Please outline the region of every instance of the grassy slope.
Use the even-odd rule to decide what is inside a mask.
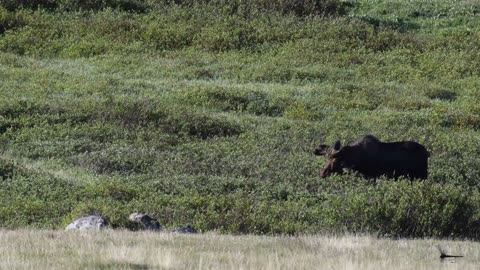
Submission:
[[[180,235],[160,233],[136,233],[121,231],[112,231],[97,233],[73,233],[53,231],[40,231],[17,230],[19,231],[0,231],[0,236],[6,243],[0,246],[0,267],[4,269],[126,269],[284,269],[440,269],[478,269],[478,261],[480,257],[479,242],[435,240],[389,240],[363,236],[301,236],[295,237],[233,236],[213,234],[191,235]],[[454,260],[448,259],[440,260],[438,245],[452,254],[465,256]]]
[[[480,93],[479,6],[471,1],[363,1],[356,1],[346,17],[300,17],[276,14],[258,14],[252,18],[239,14],[229,15],[206,8],[165,8],[160,12],[138,14],[107,10],[96,13],[62,13],[22,10],[11,12],[1,9],[0,62],[0,177],[0,226],[59,228],[81,214],[99,213],[107,215],[114,226],[128,226],[125,219],[132,211],[143,211],[158,217],[162,223],[171,226],[189,223],[200,229],[239,233],[290,233],[338,230],[367,231],[389,235],[478,237],[480,229],[479,161]],[[429,180],[421,183],[382,181],[374,185],[350,175],[322,180],[317,177],[323,162],[310,154],[316,143],[352,140],[371,132],[385,141],[411,139],[424,143],[432,154]]]

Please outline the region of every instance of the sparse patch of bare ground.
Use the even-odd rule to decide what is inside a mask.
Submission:
[[[327,236],[323,235],[291,237],[278,236],[274,237],[260,236],[242,236],[220,235],[212,233],[193,235],[185,235],[162,233],[115,231],[91,232],[76,232],[25,230],[16,231],[0,231],[0,269],[221,269],[477,269],[480,261],[480,243],[469,241],[453,241],[428,239],[422,240],[397,240],[381,239],[370,236]],[[449,252],[466,256],[453,260],[440,260],[438,249],[439,245]]]

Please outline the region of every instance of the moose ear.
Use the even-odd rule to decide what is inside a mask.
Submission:
[[[314,154],[317,155],[327,155],[327,151],[329,147],[328,145],[322,144],[318,146],[319,147],[315,149]]]
[[[340,150],[341,146],[341,144],[339,140],[337,140],[334,144],[333,149],[336,151]]]

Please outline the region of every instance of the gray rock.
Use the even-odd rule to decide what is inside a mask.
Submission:
[[[81,217],[77,219],[68,225],[65,230],[97,230],[106,229],[108,225],[108,223],[105,217],[95,215],[91,215],[89,216]]]
[[[197,232],[195,228],[189,225],[188,226],[184,226],[175,228],[173,232],[180,233],[195,233]]]
[[[148,230],[157,231],[161,229],[161,227],[157,219],[151,217],[147,215],[140,213],[133,213],[129,216],[129,220],[132,221],[133,225],[131,229],[138,230]]]

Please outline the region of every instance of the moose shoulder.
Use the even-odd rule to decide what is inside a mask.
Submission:
[[[381,141],[372,135],[367,135],[359,140],[342,147],[340,141],[335,142],[332,149],[328,146],[324,144],[318,146],[313,153],[316,155],[325,155],[327,158],[327,163],[319,175],[323,178],[333,173],[343,174],[343,169],[348,169],[360,173],[367,178],[376,178],[383,175],[390,178],[404,177],[411,180],[416,179],[427,179],[428,175],[428,161],[429,153],[423,145],[412,141],[406,141],[386,143]]]

